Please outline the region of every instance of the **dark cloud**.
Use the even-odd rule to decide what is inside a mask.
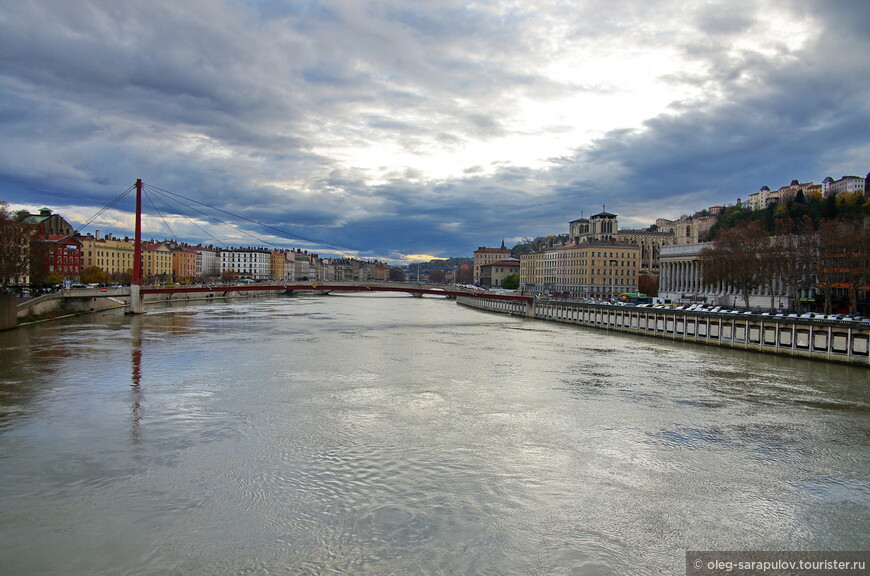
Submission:
[[[403,2],[170,1],[34,0],[0,6],[0,199],[27,206],[100,208],[138,179],[291,232],[295,236],[382,257],[406,253],[467,256],[475,247],[507,238],[564,232],[570,219],[606,207],[637,223],[737,200],[765,184],[775,187],[794,179],[819,181],[848,161],[867,162],[870,82],[865,55],[870,51],[870,6],[866,2],[740,1],[690,5],[674,0],[587,0],[582,2],[470,3],[454,0]],[[622,121],[619,115],[603,130],[594,121],[628,94],[645,95],[632,59],[658,56],[682,63],[664,68],[659,80],[673,95],[643,121]],[[599,134],[548,160],[525,137],[568,134],[587,121]],[[589,96],[588,107],[538,121],[528,110],[553,108],[580,95]],[[604,59],[628,70],[623,76],[608,70],[571,74]],[[516,137],[510,159],[476,154],[500,149]],[[447,158],[432,172],[426,162]],[[865,174],[867,165],[843,170]]]

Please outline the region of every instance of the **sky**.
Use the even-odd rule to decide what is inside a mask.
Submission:
[[[527,238],[567,232],[569,221],[605,210],[618,214],[621,228],[647,227],[658,218],[676,218],[710,206],[731,204],[762,187],[866,174],[870,165],[870,3],[865,0],[511,0],[464,2],[452,0],[27,0],[0,2],[0,197],[14,208],[50,208],[83,230],[133,234],[134,195],[129,194],[101,213],[140,177],[150,191],[143,200],[145,237],[232,246],[271,245],[398,263],[470,255],[479,246],[513,245]]]

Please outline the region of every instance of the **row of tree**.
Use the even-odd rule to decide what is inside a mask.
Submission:
[[[755,220],[721,229],[709,247],[703,248],[700,257],[704,282],[710,286],[729,286],[742,295],[748,309],[750,295],[757,290],[768,287],[773,309],[775,295],[780,284],[787,290],[794,302],[798,302],[802,293],[814,287],[824,295],[824,312],[831,313],[833,292],[838,289],[848,292],[851,312],[858,311],[858,296],[860,291],[866,290],[870,268],[870,231],[862,225],[860,220],[840,219],[822,219],[817,227],[811,217],[806,215],[796,220],[790,217],[775,219],[773,235],[766,229],[761,221]]]

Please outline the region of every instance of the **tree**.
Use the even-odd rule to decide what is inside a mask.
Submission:
[[[97,284],[106,283],[108,280],[108,276],[104,270],[97,266],[87,266],[82,270],[81,277],[81,281],[88,284],[93,283]]]
[[[429,281],[433,283],[444,283],[446,280],[446,272],[442,270],[434,270],[429,273]]]
[[[658,296],[658,282],[654,275],[646,274],[641,274],[638,278],[638,288],[639,292],[649,296]]]
[[[234,269],[227,269],[222,271],[220,276],[221,282],[234,282],[238,279],[238,275],[236,273]]]
[[[389,270],[389,281],[405,282],[405,275],[404,271],[400,268],[396,267],[391,267]]]
[[[56,271],[52,271],[46,276],[45,281],[45,285],[50,286],[56,286],[62,283],[64,279],[62,274]]]
[[[49,265],[49,256],[54,247],[52,243],[46,240],[41,239],[36,233],[30,238],[29,255],[29,274],[31,286],[42,287],[48,285]]]
[[[129,285],[132,281],[132,270],[128,270],[124,272],[116,272],[111,275],[111,281],[120,284]]]
[[[15,217],[8,209],[8,203],[0,201],[0,279],[4,288],[18,283],[20,277],[27,275],[29,263],[28,248],[32,227]]]
[[[456,272],[456,283],[461,284],[471,284],[473,281],[473,267],[467,264],[462,264]]]
[[[812,221],[809,216],[805,216],[797,222],[789,218],[776,220],[776,234],[773,239],[774,250],[776,257],[772,263],[775,273],[789,292],[793,303],[797,304],[800,300],[800,295],[803,290],[809,288],[813,285],[813,277],[818,267],[818,255],[817,236],[814,231]]]
[[[849,291],[849,308],[851,313],[858,313],[858,291],[870,283],[870,230],[852,224],[845,232],[843,239],[844,252],[843,271],[842,278]]]
[[[512,274],[507,276],[503,279],[501,283],[501,287],[508,290],[515,290],[519,288],[520,278],[518,274]]]
[[[849,249],[849,227],[843,223],[833,220],[823,220],[819,228],[819,259],[817,273],[817,285],[824,295],[824,313],[829,314],[832,310],[833,289],[840,287],[845,287],[846,280],[844,274],[847,263],[846,255]]]
[[[769,265],[770,237],[758,222],[751,222],[745,225],[721,230],[714,241],[712,247],[705,248],[701,251],[700,260],[705,281],[711,285],[721,284],[732,287],[743,296],[745,307],[749,309],[749,297],[753,290],[768,283],[771,272]]]

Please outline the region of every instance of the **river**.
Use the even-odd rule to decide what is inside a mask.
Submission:
[[[513,575],[649,575],[685,573],[686,550],[870,550],[870,369],[652,339],[476,311],[442,299],[395,296],[298,296],[153,306],[138,318],[108,313],[26,326],[0,334],[0,573],[13,575],[472,574]]]

